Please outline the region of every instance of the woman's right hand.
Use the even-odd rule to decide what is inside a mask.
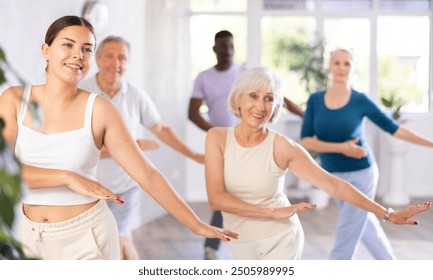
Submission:
[[[116,195],[97,181],[91,180],[72,172],[68,172],[68,187],[72,190],[82,195],[99,199],[110,200],[114,202],[119,204],[123,204],[125,202],[121,198]]]
[[[272,212],[272,218],[275,219],[279,219],[288,218],[299,212],[310,209],[312,209],[316,208],[316,204],[304,203],[306,202],[303,202],[295,204],[287,207],[278,208],[274,208]]]

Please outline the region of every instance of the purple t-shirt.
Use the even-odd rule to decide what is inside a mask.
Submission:
[[[227,99],[232,85],[237,78],[245,69],[243,65],[233,64],[230,68],[224,71],[219,71],[214,67],[199,73],[194,83],[193,93],[191,97],[194,98],[202,99],[204,103],[208,106],[209,110],[208,114],[210,123],[215,126],[224,127],[229,127],[238,122],[236,117],[228,111]]]

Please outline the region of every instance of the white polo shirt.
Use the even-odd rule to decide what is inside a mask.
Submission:
[[[140,135],[140,131],[143,126],[149,128],[153,127],[161,121],[161,117],[153,102],[144,90],[141,90],[122,79],[122,83],[121,88],[117,94],[112,98],[105,94],[99,86],[97,82],[96,75],[80,83],[80,87],[91,92],[96,93],[110,101],[117,108],[124,120],[124,121],[132,136],[137,140]],[[105,157],[100,160],[97,169],[97,180],[116,194],[123,193],[136,185],[136,182],[119,166],[115,160],[110,157]]]

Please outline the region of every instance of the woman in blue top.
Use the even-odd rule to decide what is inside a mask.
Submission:
[[[368,118],[383,130],[396,137],[416,144],[433,147],[433,142],[418,135],[406,128],[399,126],[394,120],[390,118],[366,95],[351,89],[349,82],[353,61],[351,53],[344,49],[338,49],[332,53],[329,68],[331,81],[326,91],[319,92],[311,95],[308,101],[301,132],[301,143],[307,150],[319,152],[322,167],[329,172],[348,181],[369,197],[373,199],[376,193],[378,178],[378,168],[373,154],[366,141],[363,129],[364,117]],[[389,241],[375,216],[363,210],[341,201],[336,201],[340,208],[340,212],[337,223],[336,240],[330,256],[331,259],[352,259],[356,251],[358,243],[361,240],[376,259],[396,259]]]

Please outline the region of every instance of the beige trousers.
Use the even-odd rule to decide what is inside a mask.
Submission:
[[[30,220],[21,212],[20,240],[25,254],[28,258],[48,260],[70,260],[93,259],[120,259],[120,250],[117,226],[114,218],[105,201],[101,199],[96,205],[79,215],[69,220],[56,223],[37,223]]]
[[[281,232],[266,238],[255,241],[245,242],[236,242],[236,240],[227,243],[230,250],[234,258],[238,260],[293,260],[300,259],[303,250],[304,242],[304,235],[302,225],[294,228],[289,228]]]

